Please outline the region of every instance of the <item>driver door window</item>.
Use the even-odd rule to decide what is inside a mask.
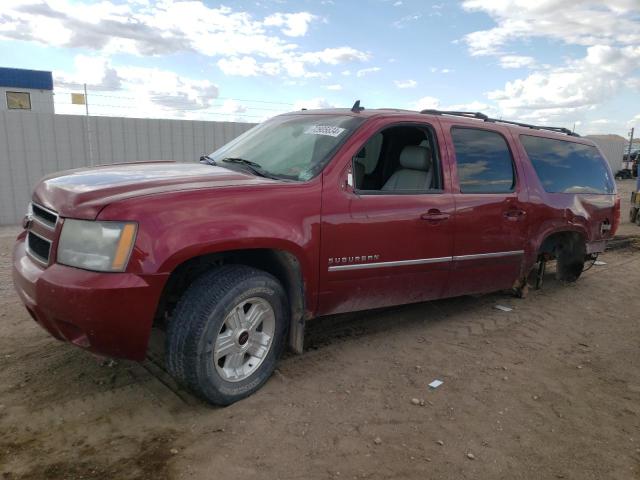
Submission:
[[[361,194],[415,194],[442,191],[442,183],[440,161],[435,136],[429,128],[409,125],[398,125],[386,129],[372,136],[353,159],[354,189]]]

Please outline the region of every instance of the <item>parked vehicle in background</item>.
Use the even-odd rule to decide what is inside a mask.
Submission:
[[[640,177],[639,175],[636,184],[636,190],[631,193],[630,203],[629,220],[630,223],[635,223],[640,226]]]
[[[612,173],[595,144],[566,130],[511,123],[472,113],[432,111],[364,110],[356,103],[353,108],[298,112],[281,115],[259,125],[203,159],[201,164],[157,162],[78,169],[46,177],[35,188],[32,205],[14,249],[14,283],[31,316],[55,337],[102,355],[138,360],[144,359],[152,326],[166,330],[167,368],[177,379],[209,402],[228,405],[256,391],[269,377],[285,344],[302,353],[305,323],[314,317],[505,289],[523,290],[530,272],[556,258],[558,279],[571,282],[580,277],[585,261],[602,252],[618,226],[620,211]]]
[[[638,176],[638,165],[640,162],[640,151],[633,151],[629,154],[625,153],[623,156],[622,169],[616,172],[615,177],[617,179],[628,179],[633,178]]]

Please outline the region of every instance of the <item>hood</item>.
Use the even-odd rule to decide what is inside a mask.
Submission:
[[[61,172],[46,177],[36,186],[33,196],[35,202],[55,211],[64,217],[70,217],[92,219],[96,217],[101,209],[109,203],[133,197],[182,190],[273,183],[272,180],[220,167],[194,163],[159,162],[153,162],[122,164],[78,169]]]

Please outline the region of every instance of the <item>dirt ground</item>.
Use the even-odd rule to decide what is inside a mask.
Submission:
[[[418,478],[423,479],[640,479],[640,250],[631,246],[602,254],[605,265],[592,267],[575,285],[558,285],[550,268],[544,288],[521,301],[503,293],[477,297],[468,297],[322,319],[311,324],[306,337],[307,352],[302,356],[287,355],[267,385],[254,396],[227,408],[210,408],[175,386],[162,370],[158,358],[139,364],[124,362],[101,364],[87,353],[52,339],[31,320],[18,301],[10,281],[11,246],[17,230],[0,228],[0,473],[2,479],[340,479]],[[620,182],[621,199],[627,201],[634,182]],[[640,227],[623,224],[620,234],[639,235]],[[436,378],[445,382],[433,391],[427,385]],[[494,309],[496,304],[514,307],[510,313]],[[411,403],[414,398],[425,401],[423,406]],[[621,210],[626,221],[628,204]]]

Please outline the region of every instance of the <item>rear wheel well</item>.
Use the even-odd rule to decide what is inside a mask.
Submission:
[[[572,282],[576,281],[583,271],[586,254],[586,239],[582,234],[572,231],[565,231],[563,232],[557,232],[548,236],[542,243],[539,250],[539,259],[543,261],[554,259],[557,261],[556,274],[556,279],[568,282]]]
[[[583,235],[574,231],[564,231],[560,232],[556,232],[546,237],[539,247],[538,254],[540,255],[544,255],[546,259],[551,259],[555,258],[556,252],[562,248],[571,248],[580,244],[584,245],[586,241]]]
[[[250,266],[269,273],[279,280],[287,294],[291,310],[290,345],[294,351],[301,353],[305,309],[304,284],[301,266],[296,256],[286,251],[270,249],[245,249],[204,255],[192,258],[177,266],[171,273],[163,290],[154,321],[154,327],[165,329],[179,299],[194,281],[206,272],[223,265],[234,264]]]

